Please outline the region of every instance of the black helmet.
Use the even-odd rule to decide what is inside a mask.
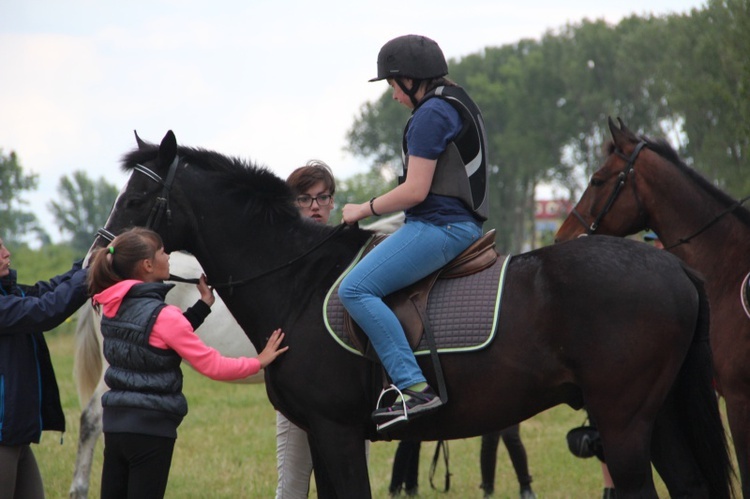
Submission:
[[[447,64],[442,51],[435,41],[427,37],[416,35],[406,35],[389,40],[380,50],[377,61],[378,76],[369,80],[370,82],[377,81],[392,77],[405,77],[415,79],[426,79],[442,77],[448,74]]]

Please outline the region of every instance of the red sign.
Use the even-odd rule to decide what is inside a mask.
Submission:
[[[564,199],[558,199],[556,200],[536,200],[536,206],[535,219],[564,219],[572,209],[572,203]]]

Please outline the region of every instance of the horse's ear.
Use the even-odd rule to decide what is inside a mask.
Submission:
[[[159,156],[160,164],[168,166],[172,163],[177,153],[177,147],[176,138],[172,130],[169,130],[164,137],[159,147]]]
[[[635,133],[634,135],[633,132],[629,130],[622,120],[622,119],[618,117],[618,121],[620,126],[620,128],[625,134],[630,136],[635,137]]]
[[[618,149],[622,150],[628,141],[627,138],[627,130],[619,117],[618,116],[619,127],[615,124],[611,117],[608,117],[608,123],[611,134],[615,145]]]
[[[144,150],[147,145],[147,143],[140,138],[136,130],[134,130],[134,133],[137,144],[139,150]]]

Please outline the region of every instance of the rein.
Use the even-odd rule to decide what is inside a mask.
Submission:
[[[168,226],[171,221],[171,210],[169,206],[169,196],[174,180],[179,162],[179,155],[175,157],[169,168],[166,180],[162,179],[160,175],[140,163],[135,166],[134,171],[144,174],[150,179],[163,186],[161,196],[157,197],[156,202],[152,208],[146,223],[145,227],[153,230],[161,221],[162,216],[166,213]],[[303,253],[282,264],[263,271],[249,277],[237,280],[233,280],[231,275],[227,282],[217,283],[209,283],[214,289],[231,288],[244,285],[260,278],[274,273],[290,266],[307,256],[344,230],[348,226],[343,223],[338,226],[328,235]],[[99,228],[96,234],[111,242],[115,237],[114,233],[105,228]],[[170,275],[170,281],[198,284],[198,279]]]
[[[234,281],[230,275],[229,281],[222,283],[210,283],[215,289],[224,288],[232,288],[237,286],[241,286],[258,279],[274,273],[292,265],[310,254],[341,232],[346,229],[347,225],[344,222],[335,228],[331,233],[303,253],[293,258],[285,263],[279,265],[258,273],[249,277]]]
[[[691,240],[699,235],[719,221],[724,216],[732,212],[750,199],[750,196],[747,196],[737,201],[724,210],[703,226],[690,235],[684,238],[679,238],[677,242],[664,248],[666,250],[668,250],[689,242]]]

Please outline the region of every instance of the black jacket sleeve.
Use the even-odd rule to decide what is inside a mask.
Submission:
[[[211,311],[211,308],[203,301],[199,299],[194,305],[186,310],[183,314],[185,318],[189,321],[195,331],[204,321]]]

